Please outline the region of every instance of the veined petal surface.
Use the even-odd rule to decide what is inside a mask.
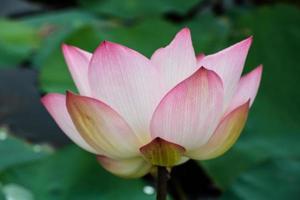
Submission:
[[[189,77],[173,88],[162,100],[156,109],[152,119],[150,127],[152,138],[159,137],[182,146],[188,150],[195,148],[202,144],[205,144],[214,130],[221,116],[223,107],[223,91],[222,82],[218,75],[212,71],[206,69],[202,67]]]
[[[48,94],[41,99],[42,102],[45,107],[57,124],[70,139],[76,144],[82,148],[92,153],[97,154],[103,154],[103,151],[99,149],[98,151],[91,147],[81,136],[74,125],[70,117],[66,107],[66,96],[61,94],[50,93],[52,94]]]
[[[151,63],[150,60],[137,52],[121,45],[105,41],[98,48],[93,55],[90,65],[89,72],[89,80],[93,95],[95,97],[106,103],[116,110],[128,123],[132,128],[138,139],[144,144],[150,142],[149,124],[153,112],[161,97],[160,81],[158,78],[158,73]]]
[[[63,54],[72,77],[78,90],[81,95],[90,96],[90,88],[88,78],[88,68],[90,60],[92,56],[92,54],[76,47],[64,44],[63,43],[62,48]]]
[[[207,143],[201,146],[197,149],[189,152],[188,151],[186,155],[192,159],[201,160],[211,159],[219,156],[226,152],[235,142],[239,136],[246,122],[248,114],[249,106],[249,100],[243,104],[224,117],[211,137]]]
[[[69,92],[68,91],[66,100],[67,104],[67,108],[72,120],[82,137],[96,150],[103,149],[109,157],[116,158],[126,158],[133,157],[139,155],[138,149],[140,145],[136,137],[131,129],[128,125],[118,113],[108,106],[102,102],[93,98],[76,95]]]
[[[226,113],[230,112],[234,109],[241,105],[249,99],[250,99],[250,107],[252,105],[257,93],[260,84],[263,67],[261,65],[256,68],[247,74],[242,77],[239,82],[238,87],[228,108]]]
[[[196,71],[197,64],[196,63],[196,58],[193,47],[191,37],[190,31],[187,27],[179,31],[171,43],[167,46],[159,49],[155,51],[151,58],[151,61],[158,70],[160,74],[160,78],[163,82],[163,88],[164,94],[167,92],[180,82],[188,77]]]
[[[223,50],[211,55],[208,55],[203,58],[199,60],[198,65],[199,67],[203,66],[207,68],[216,72],[222,79],[225,93],[224,100],[224,110],[228,106],[233,96],[238,84],[244,65],[250,46],[252,42],[252,37],[249,38]]]

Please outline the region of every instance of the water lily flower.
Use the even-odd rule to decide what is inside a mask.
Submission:
[[[233,145],[239,136],[246,122],[249,109],[255,98],[260,82],[263,66],[259,66],[249,73],[241,77],[246,57],[252,41],[251,37],[212,55],[195,55],[189,28],[184,28],[178,33],[170,44],[155,51],[150,59],[131,49],[116,43],[105,41],[100,44],[93,54],[72,46],[66,45],[61,46],[70,72],[77,87],[80,95],[69,92],[65,94],[49,94],[42,98],[42,102],[59,126],[73,142],[82,148],[94,154],[105,169],[116,175],[124,177],[140,177],[149,172],[153,166],[160,166],[171,167],[185,162],[189,159],[204,160],[214,158],[223,154]]]

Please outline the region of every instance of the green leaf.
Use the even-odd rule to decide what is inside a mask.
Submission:
[[[240,199],[245,200],[261,200],[270,199],[274,200],[291,199],[297,199],[300,195],[299,184],[300,186],[300,159],[278,159],[267,161],[241,174],[237,180],[231,185],[228,191],[226,191],[221,199],[224,200]]]
[[[199,15],[194,19],[184,24],[191,29],[192,38],[193,40],[193,44],[196,54],[201,53],[209,54],[219,50],[223,48],[228,44],[228,40],[230,31],[230,25],[229,21],[225,18],[219,18],[210,13],[204,13]]]
[[[13,183],[30,190],[34,197],[34,199],[49,200],[79,200],[83,199],[88,200],[113,199],[111,200],[126,199],[134,199],[138,200],[143,199],[153,199],[154,195],[148,195],[143,192],[143,188],[145,187],[145,183],[140,180],[124,179],[118,178],[105,171],[97,162],[94,156],[85,152],[74,146],[71,146],[56,153],[52,156],[33,164],[23,165],[22,167],[12,168],[0,174],[0,179],[3,184]]]
[[[106,40],[110,40],[124,45],[129,47],[145,55],[150,58],[153,52],[158,49],[169,44],[178,31],[184,27],[190,27],[193,38],[193,42],[196,52],[203,51],[207,52],[211,52],[220,48],[226,44],[228,40],[229,30],[229,25],[226,20],[221,19],[217,18],[210,14],[203,14],[192,21],[182,24],[176,25],[162,19],[153,17],[151,18],[147,18],[142,21],[131,26],[116,26],[106,27],[106,31],[104,36]]]
[[[39,68],[43,67],[46,62],[47,64],[50,55],[55,51],[60,51],[60,47],[63,42],[74,32],[82,28],[95,23],[100,23],[101,21],[96,19],[93,15],[82,11],[74,10],[65,10],[62,12],[48,13],[36,16],[27,17],[22,20],[23,22],[35,27],[39,29],[41,34],[43,38],[43,42],[40,49],[35,55],[32,62],[34,67]]]
[[[44,91],[51,92],[58,92],[63,93],[67,90],[77,91],[72,80],[66,64],[64,60],[63,56],[60,45],[61,47],[62,41],[61,43],[57,43],[52,52],[49,52],[49,54],[41,64],[42,66],[39,79],[40,81],[40,86]],[[93,49],[97,47],[101,40],[101,36],[100,32],[94,29],[94,27],[88,25],[80,28],[67,35],[64,39],[65,43],[77,46],[83,49]]]
[[[129,47],[149,57],[150,57],[155,50],[159,48],[168,44],[179,30],[179,27],[159,18],[148,18],[143,21],[134,25],[129,27],[127,26],[114,26],[107,30],[107,34],[106,34],[104,39],[113,41]]]
[[[76,91],[75,87],[63,58],[61,50],[61,44],[66,43],[72,45],[78,46],[83,49],[90,50],[90,51],[97,47],[101,40],[103,35],[101,31],[104,24],[102,20],[97,19],[92,15],[83,11],[73,10],[68,10],[61,12],[49,13],[42,15],[25,18],[23,22],[39,28],[44,39],[40,49],[33,58],[33,65],[40,70],[40,78],[39,76],[40,87],[47,92],[64,92],[68,89]]]
[[[21,140],[11,136],[6,129],[2,128],[0,130],[0,172],[5,169],[13,166],[35,161],[45,157],[47,154],[48,156],[48,149],[47,151],[44,147],[37,145],[31,145]]]
[[[185,13],[199,2],[199,0],[188,0],[190,1],[180,0],[133,0],[122,1],[114,0],[100,0],[102,1],[95,0],[89,1],[79,0],[79,2],[82,6],[84,8],[91,11],[96,13],[108,15],[115,16],[123,18],[134,18],[144,16],[150,16],[159,15],[168,12],[176,12],[180,14],[184,14]]]
[[[219,185],[225,189],[230,186],[239,175],[257,165],[269,159],[296,157],[299,156],[300,148],[298,142],[300,139],[299,133],[289,133],[287,137],[283,137],[282,134],[273,134],[272,136],[261,134],[262,135],[257,135],[253,133],[246,133],[236,144],[228,153],[223,156],[216,159],[201,162],[204,167],[207,171],[214,179]]]
[[[37,29],[33,27],[21,22],[3,19],[0,19],[0,28],[1,26],[0,33],[0,67],[5,67],[19,64],[31,55],[35,49],[39,47],[40,39]]]
[[[298,84],[300,80],[299,76],[300,72],[298,57],[300,50],[300,11],[292,7],[280,5],[269,7],[263,7],[257,10],[246,12],[233,17],[234,21],[233,26],[232,37],[235,42],[250,35],[254,35],[254,42],[250,52],[246,67],[246,72],[261,63],[264,64],[264,69],[260,91],[250,112],[250,116],[245,129],[237,143],[228,153],[218,159],[202,162],[207,171],[222,188],[228,188],[233,181],[242,173],[246,170],[272,157],[276,158],[280,156],[288,157],[300,155],[300,149],[295,141],[299,141],[300,125],[300,114],[298,110],[300,103],[300,90],[295,88]]]
[[[20,186],[16,184],[7,184],[7,185],[0,187],[0,192],[2,189],[2,192],[6,199],[23,200],[32,200],[34,199],[33,196],[30,191],[29,191],[23,187]]]
[[[33,58],[33,66],[37,68],[42,68],[46,62],[53,61],[53,57],[49,58],[54,51],[61,53],[60,50],[61,44],[64,42],[75,32],[88,26],[97,25],[95,26],[100,26],[102,22],[101,20],[97,20],[94,16],[88,13],[82,11],[74,10],[65,10],[62,12],[48,13],[36,16],[27,17],[22,20],[25,23],[35,27],[39,29],[41,34],[43,38],[43,42],[39,50]],[[54,62],[59,58],[60,57],[55,57]],[[81,38],[82,42],[85,38]],[[82,36],[85,37],[85,35]]]
[[[49,12],[42,14],[37,15],[33,15],[22,18],[22,21],[35,27],[39,28],[43,26],[58,25],[62,25],[62,26],[66,25],[76,27],[80,26],[81,24],[95,20],[95,17],[91,14],[87,12],[85,12],[81,10],[71,9],[67,10],[69,9],[61,11]]]

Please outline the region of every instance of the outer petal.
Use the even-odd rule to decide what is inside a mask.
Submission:
[[[90,95],[90,89],[88,79],[88,68],[89,62],[92,56],[92,54],[76,47],[71,46],[63,44],[62,46],[62,50],[67,64],[70,72],[75,83],[80,93],[80,94],[88,96]]]
[[[206,144],[201,146],[196,150],[189,152],[187,152],[187,156],[193,159],[202,160],[214,158],[219,156],[226,152],[235,142],[239,136],[244,126],[247,119],[249,107],[249,101],[248,101],[242,105],[234,110],[225,117],[218,126],[214,133],[210,139]]]
[[[82,148],[92,153],[98,154],[102,154],[104,152],[102,151],[97,151],[85,142],[85,141],[80,135],[76,129],[68,113],[66,106],[66,99],[65,95],[57,94],[48,94],[41,99],[41,100],[43,104],[55,121],[58,125],[69,138],[75,143]]]
[[[215,54],[206,56],[198,62],[198,67],[203,66],[216,72],[220,76],[223,81],[224,88],[225,94],[224,99],[226,107],[231,99],[237,87],[237,85],[241,75],[249,48],[252,42],[252,37],[249,38],[238,43],[219,52]]]
[[[160,137],[171,142],[182,146],[188,150],[195,148],[202,144],[206,143],[216,126],[221,116],[223,101],[223,90],[222,83],[218,75],[212,71],[201,68],[191,76],[176,86],[162,99],[153,116],[150,127],[151,129],[152,138]]]
[[[137,157],[123,160],[115,160],[107,157],[99,156],[97,158],[100,163],[105,169],[114,174],[121,177],[128,178],[138,178],[143,176],[147,174],[150,170],[152,166],[151,164],[146,161],[141,157]]]
[[[196,58],[192,44],[191,36],[189,28],[185,28],[179,31],[171,43],[167,46],[159,49],[152,55],[151,60],[153,64],[157,67],[161,74],[161,78],[164,82],[164,94],[180,82],[188,77],[196,71]]]
[[[153,112],[161,97],[160,83],[158,79],[158,74],[156,70],[148,59],[137,52],[126,47],[110,42],[103,42],[94,53],[90,64],[89,73],[89,79],[93,94],[97,98],[102,100],[116,110],[130,125],[139,139],[143,144],[148,143],[150,139],[149,127],[149,123]]]
[[[239,106],[245,102],[249,99],[250,99],[250,106],[252,105],[257,93],[261,79],[262,71],[262,65],[260,65],[249,73],[245,75],[240,79],[237,90],[232,100],[228,109],[227,108],[227,113],[231,112],[231,111]]]
[[[135,156],[139,154],[138,150],[139,144],[137,139],[133,133],[131,129],[123,119],[111,108],[105,104],[95,99],[87,97],[71,94],[73,93],[67,93],[67,108],[70,115],[77,129],[83,138],[95,149],[104,149],[107,155],[113,158],[127,158]]]

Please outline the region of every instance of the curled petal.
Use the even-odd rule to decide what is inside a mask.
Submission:
[[[211,55],[206,56],[198,61],[198,66],[204,66],[211,70],[215,71],[222,79],[225,93],[224,94],[225,108],[229,103],[237,87],[244,65],[250,46],[252,42],[252,37],[251,37],[238,43],[221,51]]]
[[[101,150],[98,150],[98,151],[91,147],[81,136],[74,125],[70,117],[66,107],[66,99],[65,95],[57,94],[52,93],[54,94],[48,94],[41,99],[41,101],[47,110],[53,118],[58,125],[63,131],[72,141],[85,150],[95,154],[101,154],[105,153]]]
[[[191,76],[174,87],[162,100],[156,109],[152,118],[151,124],[150,126],[152,138],[159,137],[182,146],[188,150],[195,148],[202,144],[206,143],[216,126],[221,116],[223,101],[223,91],[222,82],[218,75],[212,71],[208,70],[204,68],[200,68]]]
[[[96,150],[101,149],[105,151],[107,155],[113,158],[126,158],[136,156],[139,154],[138,149],[139,143],[137,139],[128,125],[118,113],[104,103],[92,98],[76,95],[69,92],[68,91],[66,100],[67,104],[67,108],[72,120],[82,137]]]
[[[239,106],[245,102],[249,99],[250,99],[250,106],[252,105],[257,93],[261,79],[262,71],[262,65],[260,65],[249,73],[243,76],[240,80],[235,95],[234,95],[232,100],[226,113],[228,113]]]
[[[180,82],[188,77],[196,71],[196,58],[192,44],[191,36],[189,28],[185,28],[179,31],[171,43],[167,46],[159,49],[155,51],[151,58],[151,61],[160,72],[162,81],[164,82],[164,94]]]
[[[102,156],[98,156],[97,158],[100,164],[108,171],[118,176],[125,178],[138,178],[143,176],[147,174],[150,170],[152,166],[151,164],[146,161],[141,157],[129,158],[130,159],[117,160],[110,158]]]
[[[221,122],[207,143],[201,146],[197,149],[189,152],[188,151],[186,155],[192,159],[201,160],[211,159],[219,156],[226,152],[235,142],[239,136],[244,126],[247,119],[250,101],[248,101],[237,108],[227,115]]]
[[[121,45],[105,41],[97,49],[93,55],[90,65],[89,72],[89,79],[92,90],[94,96],[106,103],[116,110],[129,124],[140,141],[145,144],[150,141],[150,134],[148,128],[153,111],[160,98],[160,84],[158,78],[158,73],[147,58],[135,51]]]
[[[90,89],[88,79],[88,67],[92,54],[76,47],[63,44],[62,46],[62,50],[68,67],[76,86],[81,95],[89,96],[90,94]]]

